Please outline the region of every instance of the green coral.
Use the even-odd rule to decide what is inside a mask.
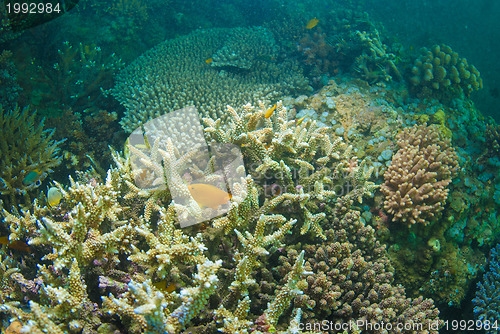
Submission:
[[[35,193],[31,191],[40,186],[41,182],[53,171],[52,169],[60,164],[62,159],[59,153],[58,142],[52,139],[54,130],[45,130],[43,119],[40,123],[36,117],[36,113],[29,108],[21,109],[17,107],[7,112],[0,105],[0,194],[5,208],[19,204],[30,205],[31,196]]]

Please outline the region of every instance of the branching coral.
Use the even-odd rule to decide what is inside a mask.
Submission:
[[[158,227],[157,235],[152,234],[144,225],[144,228],[136,227],[137,233],[145,237],[150,249],[147,251],[141,251],[133,246],[133,254],[129,258],[130,261],[149,266],[145,273],[153,274],[162,279],[167,276],[173,278],[180,273],[180,269],[176,266],[181,263],[186,264],[202,264],[208,260],[202,253],[207,249],[202,242],[200,235],[190,238],[183,234],[181,230],[174,227],[175,215],[173,206],[169,206],[167,210],[162,208],[160,211],[160,217],[157,223]]]
[[[90,301],[87,294],[85,282],[82,279],[78,263],[75,259],[71,266],[67,277],[56,279],[50,271],[46,267],[41,267],[41,272],[46,282],[39,294],[35,295],[36,300],[30,300],[29,305],[30,312],[25,312],[12,303],[5,304],[3,311],[11,314],[19,319],[24,325],[23,330],[32,333],[66,333],[70,331],[94,332],[101,323],[100,319],[101,315],[97,305]],[[52,284],[48,284],[50,279]],[[26,283],[30,282],[24,279]]]
[[[426,225],[435,220],[443,209],[448,195],[448,186],[453,175],[458,170],[458,158],[448,139],[441,135],[436,126],[423,125],[407,128],[397,135],[397,143],[400,148],[393,158],[391,165],[384,175],[385,183],[380,187],[386,198],[384,204],[385,209],[397,220],[408,225],[418,223]]]
[[[94,185],[90,184],[79,184],[70,179],[71,187],[67,190],[58,184],[59,190],[62,194],[67,213],[63,219],[55,219],[51,217],[35,203],[33,213],[26,211],[20,217],[4,212],[11,231],[10,239],[15,240],[30,235],[26,232],[40,230],[36,236],[31,235],[30,245],[47,245],[52,247],[53,252],[43,258],[53,261],[56,268],[69,267],[75,258],[81,266],[87,266],[99,255],[112,254],[120,249],[124,250],[134,232],[131,226],[123,224],[117,217],[121,212],[121,208],[117,202],[119,183],[118,174],[110,170],[105,184]],[[115,227],[112,231],[109,226]]]
[[[28,205],[30,201],[30,190],[38,187],[48,174],[52,172],[52,168],[60,165],[61,159],[58,146],[59,142],[52,140],[53,130],[44,130],[44,123],[35,121],[36,113],[27,108],[22,109],[16,108],[10,111],[5,111],[0,105],[0,127],[1,131],[0,150],[0,191],[5,208],[18,204],[24,198],[24,204]]]
[[[140,324],[143,330],[147,329],[151,333],[167,333],[171,334],[178,333],[186,326],[188,322],[200,312],[205,307],[209,297],[213,294],[216,288],[218,280],[215,274],[221,265],[222,261],[212,262],[208,260],[197,265],[197,272],[193,278],[193,283],[196,287],[185,288],[178,294],[172,295],[163,293],[156,289],[149,280],[141,284],[132,281],[129,284],[129,291],[118,299],[110,295],[109,298],[103,297],[104,304],[108,309],[113,311],[122,316],[132,316],[133,319]],[[178,307],[172,310],[172,305],[174,304],[174,300],[180,299],[181,303]]]
[[[359,198],[365,195],[370,195],[375,188],[374,184],[367,181],[372,170],[365,170],[364,164],[349,171],[344,164],[342,158],[350,155],[351,148],[344,143],[342,139],[333,134],[331,128],[317,126],[315,120],[299,123],[294,120],[289,120],[288,111],[279,101],[272,117],[265,117],[268,109],[262,104],[257,108],[247,104],[240,113],[231,107],[227,109],[230,118],[228,124],[223,124],[220,119],[216,120],[205,117],[206,131],[210,139],[217,142],[237,144],[242,147],[243,154],[250,162],[249,172],[255,181],[266,183],[274,182],[283,194],[276,197],[264,204],[264,210],[274,210],[284,203],[290,207],[291,203],[297,203],[305,219],[301,231],[303,235],[311,229],[316,235],[325,238],[319,223],[324,217],[324,213],[314,213],[315,208],[313,202],[328,202],[337,195],[332,189],[337,174],[347,170],[347,184],[339,184],[340,190],[345,185],[350,195]],[[215,222],[217,226],[223,225],[227,234],[230,229],[226,226],[236,226],[229,220],[231,213],[226,217]]]

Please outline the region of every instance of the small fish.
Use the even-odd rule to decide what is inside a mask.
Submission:
[[[0,237],[0,244],[4,244],[5,245],[9,248],[15,250],[27,252],[30,252],[30,248],[27,244],[23,242],[18,240],[11,241],[10,242],[8,237],[4,236],[5,237]]]
[[[47,193],[47,202],[50,207],[58,206],[62,198],[62,195],[59,190],[55,187],[50,187]]]
[[[35,182],[42,174],[42,172],[38,169],[34,169],[34,170],[29,172],[24,178],[22,182],[25,186],[27,186]]]
[[[213,58],[209,58],[205,60],[205,63],[210,64],[213,62]]]
[[[305,116],[302,117],[296,120],[296,125],[298,126],[304,121],[305,117]]]
[[[10,325],[5,329],[4,333],[7,334],[19,334],[21,333],[21,329],[23,326],[21,322],[17,320],[15,320],[10,323]]]
[[[144,141],[144,146],[145,144],[146,149],[150,150],[151,148],[151,146],[149,142],[148,137],[144,131],[143,137]],[[137,145],[136,146],[137,148]]]
[[[272,107],[267,110],[264,116],[266,117],[264,118],[270,118],[273,114],[277,106],[275,103]]]
[[[156,287],[156,288],[165,292],[170,293],[176,290],[177,286],[173,283],[170,283],[168,286],[166,280],[165,280],[157,282],[151,284]]]
[[[200,206],[214,208],[212,209],[217,209],[220,205],[225,204],[232,198],[232,195],[212,185],[208,184],[190,184],[188,188],[193,198]]]
[[[319,22],[319,19],[315,18],[314,18],[310,20],[307,24],[305,28],[307,29],[311,29],[315,27]]]

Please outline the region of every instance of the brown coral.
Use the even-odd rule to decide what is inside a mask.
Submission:
[[[392,215],[394,220],[402,222],[409,225],[419,223],[426,225],[433,221],[442,210],[447,198],[449,191],[447,187],[451,181],[452,176],[458,168],[458,157],[454,149],[450,144],[450,140],[446,138],[439,132],[439,128],[434,125],[430,126],[424,125],[416,125],[411,128],[407,128],[397,135],[397,143],[400,148],[394,157],[390,166],[384,175],[385,183],[380,187],[386,198],[384,204],[385,210]]]
[[[307,287],[302,295],[295,299],[296,305],[304,310],[309,323],[322,319],[327,319],[333,323],[344,323],[361,320],[357,324],[368,333],[382,333],[369,325],[383,322],[396,328],[396,324],[413,322],[422,326],[426,333],[437,333],[440,322],[438,318],[439,311],[435,307],[432,300],[420,297],[415,299],[407,298],[403,287],[393,283],[393,271],[384,247],[376,240],[373,229],[360,221],[358,211],[346,211],[339,203],[334,214],[329,216],[331,228],[327,233],[328,240],[320,245],[309,245],[305,246],[307,260],[306,265],[314,274],[307,277]],[[292,262],[297,255],[295,250],[288,253],[288,258],[280,257],[281,262]],[[420,333],[425,332],[405,329],[399,333]]]

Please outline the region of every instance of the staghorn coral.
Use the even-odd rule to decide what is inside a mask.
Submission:
[[[52,277],[52,284],[47,284],[38,293],[33,295],[36,300],[29,300],[29,306],[30,312],[25,312],[13,304],[4,304],[3,311],[16,317],[24,324],[23,331],[31,333],[65,333],[77,331],[81,331],[90,333],[94,332],[101,323],[101,313],[96,304],[89,300],[86,290],[86,286],[82,278],[77,260],[74,260],[71,266],[67,277],[57,280]],[[46,276],[49,271],[44,268]]]
[[[249,171],[257,181],[265,181],[274,178],[280,188],[280,192],[287,192],[271,200],[265,205],[265,209],[273,209],[279,206],[284,202],[296,202],[300,206],[305,218],[301,233],[305,234],[310,228],[318,235],[323,237],[321,228],[318,223],[324,216],[320,213],[313,215],[306,206],[307,202],[314,199],[327,201],[336,195],[333,190],[325,190],[323,182],[330,181],[323,174],[331,170],[324,166],[340,159],[340,154],[349,155],[350,148],[342,142],[342,138],[335,138],[327,127],[318,127],[315,122],[308,121],[298,124],[293,120],[288,120],[288,111],[280,101],[276,104],[275,117],[265,118],[267,110],[262,103],[258,109],[250,105],[244,106],[241,115],[231,107],[227,109],[230,119],[227,124],[208,118],[203,119],[206,125],[205,130],[211,140],[221,143],[231,143],[241,146],[243,154],[251,163]],[[235,227],[234,220],[223,219],[215,222],[219,226],[223,223],[226,232]],[[318,161],[318,166],[314,166],[308,161]],[[317,156],[319,150],[322,154]]]
[[[302,295],[305,287],[305,281],[301,280],[302,276],[312,274],[312,272],[307,272],[304,267],[304,251],[302,251],[297,258],[291,270],[287,274],[285,278],[286,284],[280,288],[276,295],[276,297],[268,306],[264,314],[271,325],[277,323],[278,319],[281,315],[288,307],[293,298],[299,295]]]
[[[431,89],[430,94],[433,95],[450,93],[455,94],[462,91],[468,95],[473,91],[482,89],[483,85],[479,72],[474,65],[469,65],[466,59],[462,58],[447,45],[434,45],[431,49],[423,48],[420,57],[416,59],[414,65],[411,69],[410,83],[417,89],[427,88]]]
[[[180,269],[176,266],[181,263],[188,264],[201,264],[209,260],[202,254],[206,249],[203,243],[200,235],[190,238],[174,227],[175,215],[174,206],[169,206],[167,210],[160,208],[160,216],[157,224],[158,228],[157,235],[153,234],[145,227],[136,227],[137,233],[145,238],[147,243],[150,248],[148,251],[139,250],[134,245],[132,250],[133,254],[129,256],[128,260],[147,266],[146,274],[153,274],[162,279],[168,276],[172,278],[179,279],[176,275],[180,275]]]
[[[217,62],[212,66],[206,63],[206,59],[217,59],[218,53],[225,54],[224,43],[235,44],[240,51],[242,43],[229,43],[241,34],[258,35],[262,29],[250,28],[239,28],[235,29],[219,29],[197,30],[185,36],[163,42],[137,59],[117,76],[117,82],[112,93],[127,110],[125,116],[120,122],[124,130],[130,133],[142,124],[149,120],[174,110],[194,105],[203,116],[220,117],[227,105],[239,105],[249,102],[255,103],[259,100],[275,100],[283,94],[291,93],[308,89],[308,83],[295,62],[288,60],[281,63],[270,62],[258,58],[261,37],[256,38],[255,44],[247,45],[241,57],[252,59],[250,69],[242,72],[237,66],[223,69],[216,67]]]
[[[139,284],[133,281],[129,282],[129,292],[118,299],[111,295],[108,297],[103,297],[103,301],[107,308],[115,312],[120,315],[132,315],[139,322],[143,330],[147,330],[152,333],[180,333],[187,323],[201,311],[205,306],[211,294],[213,294],[216,288],[218,280],[215,274],[221,265],[221,261],[212,262],[208,260],[197,265],[197,272],[193,277],[193,283],[196,287],[185,288],[178,294],[174,296],[160,292],[149,281]],[[172,311],[170,308],[174,302],[173,298],[181,300],[181,304]]]
[[[257,257],[270,254],[264,247],[277,243],[291,228],[295,221],[286,221],[286,218],[280,215],[265,216],[263,215],[258,219],[253,236],[248,231],[244,237],[238,230],[234,230],[243,248],[243,253],[235,256],[237,264],[235,271],[235,278],[231,285],[230,289],[239,293],[244,296],[248,294],[248,285],[256,282],[251,277],[254,268],[257,264]],[[264,235],[267,224],[277,225],[278,229],[272,234],[268,235]]]
[[[31,190],[38,187],[52,170],[61,163],[58,145],[62,142],[57,142],[51,138],[54,131],[44,130],[44,121],[36,123],[36,113],[27,108],[21,109],[17,107],[13,110],[7,111],[0,106],[0,127],[1,131],[0,150],[0,193],[4,208],[20,204],[29,205],[30,201]]]
[[[49,259],[53,261],[56,268],[67,267],[75,258],[82,267],[89,265],[96,257],[115,253],[120,249],[126,249],[131,237],[135,234],[131,226],[118,218],[122,209],[117,201],[119,183],[118,174],[109,170],[106,182],[95,187],[91,184],[83,184],[75,183],[70,177],[71,185],[67,192],[60,184],[58,187],[68,208],[67,220],[58,221],[48,217],[42,217],[37,223],[41,235],[28,242],[32,245],[49,245],[54,249],[52,253],[46,255],[43,259]],[[109,223],[113,228],[105,228]]]
[[[208,163],[196,155],[187,154],[183,147],[195,148],[192,138],[185,142],[177,142],[175,133],[194,138],[186,115],[182,127],[163,137],[151,139],[141,131],[137,133],[142,142],[129,144],[127,158],[115,156],[119,166],[109,171],[107,181],[70,182],[70,187],[57,186],[64,199],[54,208],[34,206],[32,212],[24,210],[21,216],[10,215],[6,221],[12,233],[28,239],[37,255],[45,255],[45,263],[29,271],[21,267],[21,273],[30,280],[19,277],[7,283],[17,289],[30,291],[24,299],[16,295],[6,296],[9,307],[0,311],[29,322],[34,331],[112,331],[113,325],[130,333],[215,333],[219,331],[230,333],[315,333],[312,328],[303,330],[300,324],[311,320],[309,304],[299,304],[304,296],[311,294],[309,280],[318,278],[318,272],[302,277],[314,261],[311,251],[334,240],[346,248],[338,257],[353,255],[353,264],[347,259],[339,260],[338,267],[348,274],[361,267],[360,272],[371,266],[383,282],[391,280],[390,270],[383,257],[383,250],[373,237],[373,231],[360,222],[358,214],[346,212],[348,207],[372,194],[376,187],[371,181],[372,169],[368,163],[352,157],[350,147],[328,127],[320,127],[313,121],[293,119],[293,115],[280,102],[273,108],[262,103],[257,107],[227,108],[223,119],[205,119],[205,130],[211,148],[223,143],[236,144],[242,149],[248,175],[230,181],[231,201],[227,214],[181,230],[178,226],[183,213],[179,205],[197,208],[192,202],[182,203],[172,200],[171,194],[183,191],[192,178],[209,175],[218,155]],[[373,319],[414,319],[426,324],[435,319],[436,311],[430,301],[408,300],[399,287],[388,288],[394,299],[385,300],[370,291],[385,291],[372,281],[363,294],[364,302],[372,302],[367,309]],[[91,316],[87,321],[69,310],[75,300],[68,298],[62,303],[52,298],[72,292],[85,309],[95,315],[101,324],[98,328]],[[357,287],[338,276],[335,282],[344,289],[338,299],[347,301],[336,312],[343,312],[349,303],[357,301],[350,292]],[[286,265],[276,273],[271,269],[278,257],[290,250]],[[41,279],[50,294],[35,293]],[[108,235],[111,239],[105,247],[101,243]],[[272,186],[279,192],[265,191]],[[97,304],[85,303],[89,297]]]
[[[112,256],[120,249],[126,250],[131,237],[134,233],[133,227],[118,219],[122,209],[116,200],[119,194],[118,189],[120,185],[119,174],[110,170],[105,184],[79,184],[70,178],[71,186],[66,190],[56,182],[59,191],[61,192],[66,213],[61,219],[57,219],[49,214],[46,208],[41,208],[36,202],[33,206],[32,214],[26,209],[21,216],[16,216],[4,210],[5,222],[10,225],[10,240],[18,240],[24,237],[30,237],[29,245],[46,245],[52,247],[52,253],[45,255],[44,259],[53,261],[55,267],[59,269],[70,266],[75,258],[81,267],[86,267],[98,256]]]
[[[405,129],[397,135],[397,143],[400,148],[393,158],[391,165],[384,175],[385,183],[380,187],[385,196],[384,207],[392,216],[394,220],[410,225],[417,223],[427,225],[437,219],[439,213],[443,210],[448,194],[447,186],[451,183],[451,178],[458,168],[458,158],[449,140],[442,136],[435,125],[429,126],[424,124]]]

